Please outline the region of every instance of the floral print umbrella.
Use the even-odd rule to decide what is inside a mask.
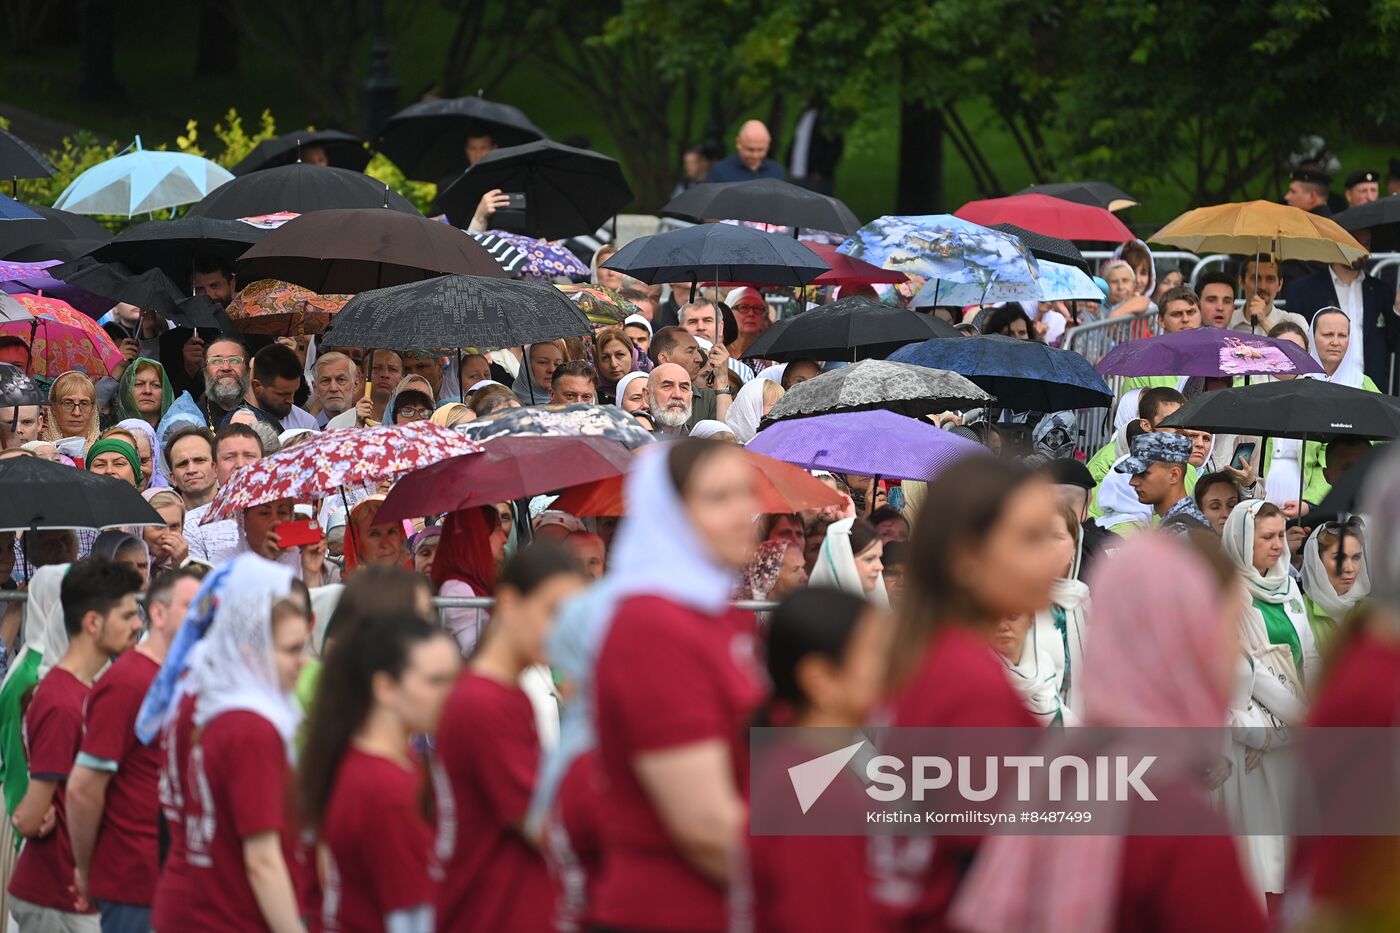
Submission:
[[[22,293],[11,296],[28,310],[36,320],[32,322],[13,322],[0,325],[0,334],[19,337],[31,345],[33,374],[52,380],[67,370],[80,370],[94,380],[110,374],[125,359],[110,336],[91,318],[59,299]]]
[[[333,315],[339,312],[353,295],[344,294],[318,294],[300,286],[274,279],[264,279],[252,283],[239,291],[227,308],[229,317],[241,333],[283,336],[300,336],[323,333]]]
[[[577,280],[589,277],[589,268],[559,241],[548,241],[499,230],[490,230],[482,232],[467,232],[493,254],[510,276],[551,282],[558,276]]]
[[[369,428],[347,428],[328,431],[240,469],[226,486],[219,488],[202,523],[232,518],[255,505],[287,499],[308,500],[322,497],[343,486],[374,483],[457,456],[481,452],[482,446],[453,430],[426,421]]]

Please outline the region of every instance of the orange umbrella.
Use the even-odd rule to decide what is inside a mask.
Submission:
[[[1368,255],[1368,251],[1334,221],[1291,206],[1265,201],[1251,201],[1210,206],[1187,211],[1161,229],[1150,241],[1199,253],[1211,252],[1244,255],[1268,253],[1276,260],[1298,260],[1349,264]]]
[[[844,502],[842,496],[801,468],[745,449],[744,454],[753,467],[760,509],[764,514],[796,512],[800,510],[842,506]],[[579,516],[620,516],[625,514],[623,498],[623,476],[617,476],[569,488],[549,507]]]
[[[275,279],[263,279],[252,283],[240,290],[228,306],[227,313],[238,330],[243,333],[283,336],[299,336],[324,332],[332,316],[340,311],[352,296],[347,294],[319,294],[308,289]]]

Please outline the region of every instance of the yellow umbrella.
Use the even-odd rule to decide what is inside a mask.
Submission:
[[[1366,256],[1368,252],[1352,236],[1333,221],[1291,206],[1264,201],[1252,201],[1211,206],[1187,211],[1161,229],[1150,241],[1199,253],[1270,254],[1278,261],[1291,260],[1350,263]]]

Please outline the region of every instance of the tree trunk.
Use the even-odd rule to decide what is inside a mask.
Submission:
[[[201,77],[214,77],[236,75],[239,69],[239,48],[240,32],[229,8],[229,0],[203,0],[198,5],[198,22],[196,48],[195,75]]]
[[[895,206],[898,214],[931,214],[944,212],[943,163],[943,146],[944,120],[942,112],[922,103],[905,101],[902,106]]]
[[[114,0],[80,0],[78,8],[80,55],[78,95],[85,102],[111,102],[124,100],[126,95],[115,70],[116,25]]]

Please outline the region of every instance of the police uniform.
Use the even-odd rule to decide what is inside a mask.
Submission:
[[[1149,432],[1134,438],[1131,447],[1131,454],[1113,467],[1117,472],[1137,475],[1147,471],[1152,464],[1158,462],[1181,465],[1184,469],[1188,466],[1192,448],[1190,439],[1182,435],[1165,432]],[[1182,497],[1162,516],[1160,525],[1172,529],[1198,528],[1209,529],[1213,527],[1189,494]]]

